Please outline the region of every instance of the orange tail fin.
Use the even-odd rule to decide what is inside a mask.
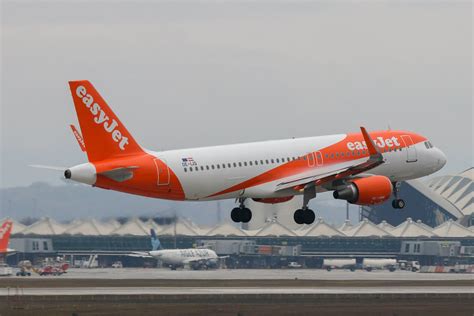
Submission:
[[[0,252],[3,252],[7,249],[11,232],[13,224],[12,221],[8,220],[4,222],[0,228]]]
[[[142,148],[138,144],[132,136],[89,81],[85,80],[81,81],[70,81],[69,84],[84,141],[88,158],[92,162],[98,161],[110,158],[130,155],[143,152]]]

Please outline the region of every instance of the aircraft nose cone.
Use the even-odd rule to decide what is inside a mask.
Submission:
[[[438,167],[439,169],[443,168],[447,161],[447,159],[445,155],[442,151],[438,149],[437,157],[437,161]]]

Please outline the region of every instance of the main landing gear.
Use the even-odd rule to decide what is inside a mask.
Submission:
[[[313,210],[309,209],[307,205],[311,199],[316,197],[316,187],[313,185],[307,185],[304,189],[303,204],[303,208],[299,209],[294,212],[294,219],[297,224],[311,224],[314,222],[315,218],[315,214]]]
[[[239,198],[239,203],[240,203],[239,207],[232,209],[231,214],[231,219],[235,222],[239,223],[237,222],[247,223],[251,220],[252,216],[252,214],[251,210],[244,205],[245,198]]]
[[[402,209],[405,207],[406,203],[404,200],[399,198],[399,191],[400,183],[398,182],[392,182],[393,188],[393,193],[395,198],[396,199],[392,200],[392,207],[395,209]]]

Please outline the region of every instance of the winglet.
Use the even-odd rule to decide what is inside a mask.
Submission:
[[[366,130],[365,127],[360,127],[361,131],[365,141],[367,147],[370,154],[370,156],[376,156],[381,155],[381,154],[374,142]]]
[[[86,152],[86,149],[84,141],[81,135],[73,124],[70,125],[70,126],[74,135],[76,139],[79,144],[80,147],[83,152]]]

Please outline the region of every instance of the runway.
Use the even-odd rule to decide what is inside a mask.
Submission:
[[[462,286],[442,287],[428,286],[418,287],[414,286],[408,287],[398,286],[394,287],[387,286],[383,287],[326,287],[322,288],[280,287],[271,288],[265,287],[71,287],[67,288],[63,287],[59,288],[23,288],[20,292],[15,288],[0,288],[0,296],[13,295],[18,293],[22,295],[39,295],[43,296],[52,295],[211,295],[274,294],[278,294],[282,295],[289,294],[293,295],[300,294],[406,294],[473,294],[473,288],[469,286]]]
[[[354,272],[339,270],[328,272],[324,270],[256,270],[172,271],[165,269],[72,269],[66,274],[59,276],[6,277],[0,279],[0,315],[35,315],[43,314],[70,315],[74,312],[79,315],[111,315],[110,311],[120,311],[120,315],[156,315],[158,310],[160,315],[312,315],[316,312],[326,315],[429,315],[472,316],[474,311],[474,276],[467,274],[425,274],[402,271],[391,272],[385,271],[358,271]]]
[[[474,280],[474,275],[470,274],[442,273],[422,273],[407,271],[399,271],[391,272],[384,270],[377,270],[369,272],[361,270],[352,272],[348,270],[334,270],[330,272],[320,269],[225,269],[200,271],[188,270],[182,270],[172,271],[168,269],[140,268],[125,268],[121,269],[105,268],[100,268],[96,269],[69,269],[67,273],[58,277],[33,275],[28,278],[39,278],[43,279],[47,278],[62,279],[112,279],[116,280],[137,279],[202,280],[296,280],[379,280],[447,280],[465,280],[469,279]]]

